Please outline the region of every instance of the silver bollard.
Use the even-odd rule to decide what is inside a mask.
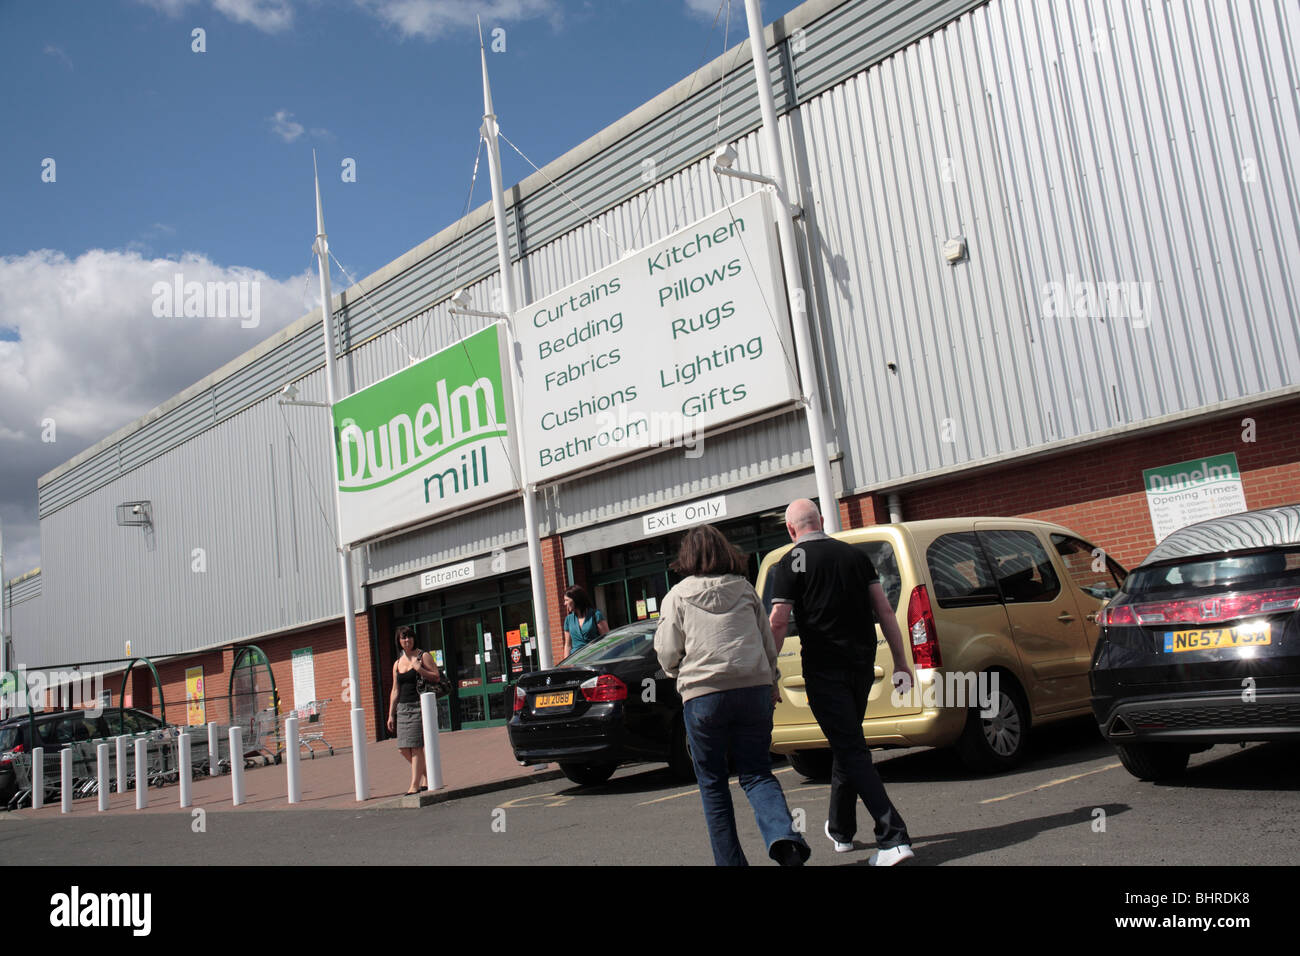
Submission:
[[[179,766],[178,771],[180,790],[179,804],[182,809],[191,806],[192,769],[191,748],[191,736],[187,733],[180,733],[178,740]]]
[[[120,794],[126,792],[127,776],[127,745],[128,737],[120,734],[116,739],[116,753],[117,769],[116,792]]]
[[[234,726],[229,729],[229,739],[231,759],[232,793],[232,800],[234,807],[244,804],[243,763],[242,727]]]
[[[135,770],[136,810],[146,809],[148,801],[147,793],[148,787],[147,758],[148,741],[144,738],[140,738],[135,741]]]
[[[429,791],[439,790],[443,785],[439,746],[438,727],[438,715],[436,694],[424,693],[420,697],[425,760]]]
[[[301,789],[299,771],[299,719],[295,717],[290,717],[285,720],[286,742],[285,762],[287,777],[288,802],[292,805],[301,801]]]
[[[98,811],[103,812],[109,810],[109,785],[110,777],[109,754],[109,744],[101,743],[96,747],[97,761],[98,795]]]
[[[72,808],[72,777],[73,755],[71,748],[64,748],[60,753],[61,767],[61,812],[65,814],[70,813]]]
[[[44,804],[44,747],[36,747],[32,754],[32,807],[37,810],[42,809]]]
[[[219,737],[218,724],[215,722],[208,722],[209,768],[209,776],[216,777],[219,772]]]

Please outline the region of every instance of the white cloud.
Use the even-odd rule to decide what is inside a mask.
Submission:
[[[403,37],[437,38],[449,30],[476,26],[476,17],[482,17],[484,31],[504,23],[542,17],[557,20],[561,14],[559,0],[355,0],[357,5],[390,26],[395,27]]]
[[[44,48],[43,52],[58,59],[70,70],[74,69],[72,61],[65,51],[61,48],[52,44],[47,44]]]
[[[306,127],[294,120],[291,112],[282,109],[278,111],[270,119],[272,131],[286,143],[292,143],[304,134]]]
[[[178,17],[189,7],[195,4],[198,0],[136,0],[142,4],[148,6],[170,17]]]
[[[0,315],[17,340],[0,339],[0,512],[5,526],[6,574],[15,575],[38,563],[36,480],[44,474],[207,375],[314,308],[318,285],[303,275],[279,281],[255,270],[221,266],[193,252],[174,259],[149,259],[132,252],[91,250],[71,260],[59,252],[40,250],[16,257],[0,257]],[[244,328],[240,318],[159,318],[154,315],[155,283],[173,284],[179,272],[185,282],[257,282],[259,314],[257,327]],[[56,441],[46,442],[51,421]]]
[[[290,0],[213,0],[213,5],[216,10],[235,22],[249,24],[260,30],[270,33],[280,32],[290,27],[293,21],[293,9]]]

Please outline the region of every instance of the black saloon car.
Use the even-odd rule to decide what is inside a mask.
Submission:
[[[1300,738],[1300,504],[1237,514],[1195,524],[1170,534],[1127,578],[1122,589],[1101,612],[1099,638],[1090,673],[1093,710],[1104,736],[1115,746],[1125,767],[1141,780],[1174,777],[1185,771],[1190,753],[1221,743]]]
[[[523,675],[516,684],[513,715],[507,728],[516,759],[526,764],[556,762],[571,781],[583,785],[598,784],[608,779],[623,761],[667,761],[672,772],[687,781],[695,777],[686,742],[681,703],[674,680],[663,673],[652,646],[657,621],[649,620],[614,629],[602,638],[578,650],[554,668]]]

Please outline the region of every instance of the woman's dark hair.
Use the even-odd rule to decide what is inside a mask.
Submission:
[[[702,525],[690,530],[682,541],[677,558],[671,566],[673,570],[684,576],[737,574],[743,577],[748,574],[748,559],[712,525]]]
[[[591,609],[592,603],[587,593],[582,587],[574,586],[569,588],[565,591],[564,596],[572,600],[574,605],[574,612],[580,617],[585,617],[587,611]]]
[[[409,625],[403,625],[396,628],[395,639],[399,648],[402,640],[406,637],[411,637],[413,641],[416,639],[415,629]]]

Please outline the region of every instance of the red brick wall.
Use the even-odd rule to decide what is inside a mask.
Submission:
[[[341,621],[284,636],[260,639],[256,644],[268,657],[283,715],[294,706],[292,667],[292,650],[308,647],[312,648],[317,699],[329,699],[323,729],[327,741],[336,748],[351,747],[350,712],[352,704],[344,700],[344,684],[348,676],[345,630]],[[229,691],[236,649],[224,649],[156,664],[161,680],[162,699],[166,701],[166,720],[182,726],[187,723],[185,669],[199,665],[203,666],[207,720],[225,724],[230,718]],[[377,740],[376,710],[371,669],[370,628],[368,615],[357,615],[358,662],[361,691],[351,699],[361,700],[366,716],[366,739]],[[158,690],[148,669],[137,663],[127,688],[134,705],[162,717]],[[117,702],[120,685],[120,674],[106,682]]]
[[[1241,469],[1247,506],[1254,509],[1300,501],[1300,401],[1193,423],[1161,433],[1124,438],[1046,459],[977,471],[939,483],[901,492],[904,519],[913,520],[960,515],[1024,516],[1055,522],[1077,531],[1128,567],[1138,564],[1155,545],[1142,479],[1142,469],[1234,451]],[[1254,442],[1243,440],[1243,418],[1255,420]]]

